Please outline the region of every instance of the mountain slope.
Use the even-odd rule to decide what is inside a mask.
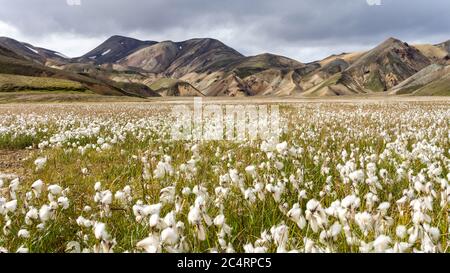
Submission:
[[[104,42],[100,45],[91,51],[79,58],[74,59],[74,62],[92,62],[96,64],[114,63],[123,58],[138,50],[143,47],[155,44],[158,42],[150,41],[143,41],[127,37],[121,36],[116,35],[111,37]]]
[[[304,90],[300,85],[300,75],[296,71],[292,70],[288,71],[284,71],[280,69],[269,69],[264,71],[250,76],[245,78],[244,81],[251,91],[251,95],[266,96],[285,96],[298,95]]]
[[[240,57],[236,56],[236,60],[228,63],[217,63],[213,66],[209,66],[184,75],[181,79],[190,83],[204,94],[208,96],[279,96],[292,95],[301,91],[301,87],[299,86],[300,74],[297,70],[306,69],[305,65],[294,60],[281,56],[270,54],[262,54],[249,57]]]
[[[314,89],[328,83],[332,83],[333,81],[326,81],[337,74],[341,75],[341,73],[347,69],[351,65],[343,59],[339,58],[334,58],[334,57],[324,62],[315,63],[318,67],[306,74],[301,80],[301,85],[305,90]],[[328,91],[323,93],[329,93]]]
[[[418,96],[450,96],[450,75],[448,72],[447,74],[440,78],[416,90],[413,94],[413,95]]]
[[[225,70],[234,72],[238,76],[241,78],[244,78],[253,74],[261,72],[269,69],[292,70],[298,69],[304,67],[304,64],[289,58],[282,56],[267,53],[265,54],[242,58],[232,63],[225,68]]]
[[[25,58],[26,59],[37,63],[44,64],[49,61],[59,63],[64,63],[68,61],[68,58],[62,54],[58,52],[51,50],[34,46],[30,44],[21,42],[10,38],[4,37],[0,37],[0,46],[6,48],[15,53]]]
[[[179,53],[179,49],[177,45],[172,42],[168,41],[166,42],[162,42],[151,46],[145,47],[135,52],[130,55],[119,61],[119,64],[127,67],[139,69],[152,73],[164,73],[176,58]]]
[[[323,67],[324,66],[333,61],[337,59],[341,59],[350,64],[352,64],[362,56],[368,52],[354,52],[352,53],[344,53],[337,55],[332,55],[320,61],[320,63]]]
[[[155,73],[159,73],[175,78],[179,78],[191,72],[214,71],[220,69],[225,65],[243,57],[241,54],[217,40],[211,39],[194,39],[181,42],[177,42],[167,41],[155,44],[141,49],[126,57],[119,61],[120,65],[141,69],[147,72]]]
[[[430,60],[415,48],[394,38],[390,38],[372,50],[368,51],[343,72],[343,77],[341,81],[344,85],[356,88],[360,91],[368,90],[377,92],[386,91],[390,89],[399,83],[431,64]]]
[[[198,96],[203,97],[204,95],[190,84],[186,82],[180,80],[176,80],[168,78],[162,78],[153,82],[150,86],[150,88],[160,95],[165,97],[166,96],[175,96],[190,97],[194,97]]]
[[[448,55],[449,53],[444,46],[435,45],[427,44],[423,44],[419,45],[414,45],[414,47],[418,49],[422,54],[428,58],[433,62],[440,62],[445,59]]]
[[[12,51],[9,49],[0,45],[0,57],[6,58],[4,57],[11,58],[20,59],[24,60],[26,59],[22,57],[13,51]]]
[[[29,60],[5,48],[0,46],[0,74],[18,75],[22,76],[37,77],[41,77],[59,79],[67,80],[80,83],[84,89],[89,90],[102,95],[116,95],[121,96],[125,95],[132,96],[143,96],[146,92],[148,97],[157,95],[149,89],[143,92],[141,89],[137,89],[133,86],[122,86],[112,81],[105,79],[92,77],[88,74],[84,75],[56,69],[48,67],[38,63]]]
[[[436,46],[441,48],[445,50],[449,55],[450,53],[450,40],[447,41],[437,45]]]
[[[446,91],[446,95],[450,95],[450,83],[446,87],[442,85],[446,82],[445,79],[450,77],[450,65],[446,66],[441,65],[437,64],[432,64],[415,74],[398,85],[394,87],[390,93],[396,95],[409,94],[413,94],[420,90],[420,93],[432,93],[438,88],[437,92]]]
[[[12,51],[18,55],[22,56],[28,60],[43,64],[45,63],[45,58],[39,54],[39,52],[35,49],[29,45],[6,37],[0,37],[0,46],[1,46],[8,49]]]
[[[233,61],[242,59],[244,56],[230,47],[215,39],[206,38],[204,39],[193,39],[178,43],[176,44],[180,50],[180,52],[176,59],[170,66],[167,71],[168,74],[176,77],[180,77],[191,72],[213,72],[221,69],[226,65],[233,62]]]

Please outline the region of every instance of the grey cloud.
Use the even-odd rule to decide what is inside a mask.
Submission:
[[[260,51],[274,51],[279,54],[295,51],[296,46],[300,51],[315,48],[323,48],[323,55],[337,52],[327,52],[336,48],[373,46],[388,37],[393,36],[409,41],[433,41],[445,37],[450,40],[450,0],[382,0],[382,6],[369,6],[365,0],[201,0],[130,0],[126,1],[106,0],[82,0],[82,6],[68,6],[65,0],[0,0],[0,20],[18,28],[30,41],[60,33],[69,33],[82,37],[105,37],[115,34],[129,35],[135,33],[144,39],[185,39],[189,36],[221,38],[240,51],[250,54]],[[309,58],[300,54],[296,57]]]

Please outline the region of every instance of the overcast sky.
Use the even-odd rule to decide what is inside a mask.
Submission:
[[[196,0],[0,0],[0,36],[6,36],[58,51],[72,57],[84,54],[112,35],[119,34],[146,40],[162,41],[167,40],[179,41],[191,38],[210,37],[218,39],[246,55],[252,55],[268,52],[287,56],[305,62],[316,60],[332,54],[367,49],[372,47],[389,37],[393,36],[411,43],[438,43],[450,39],[450,0]],[[382,5],[375,5],[379,1]]]

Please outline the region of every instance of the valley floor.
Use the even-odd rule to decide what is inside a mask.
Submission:
[[[71,91],[73,92],[61,91],[62,92],[54,91],[49,92],[35,91],[19,91],[17,92],[0,92],[0,104],[17,103],[15,104],[26,103],[101,103],[125,103],[134,102],[164,104],[188,104],[194,101],[194,97],[172,97],[144,98],[121,96],[107,96],[90,93]],[[406,101],[404,102],[425,101],[450,101],[450,96],[412,96],[406,95],[400,96],[377,94],[372,95],[366,95],[344,96],[338,97],[334,96],[326,97],[264,97],[260,96],[250,97],[202,97],[202,103],[227,104],[263,104],[280,103],[285,104],[315,102],[374,102],[378,101],[393,102]]]

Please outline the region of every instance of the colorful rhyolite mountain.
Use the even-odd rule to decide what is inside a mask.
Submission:
[[[450,95],[450,41],[435,45],[411,45],[391,37],[368,52],[345,53],[331,56],[323,60],[305,64],[286,57],[270,54],[264,54],[253,56],[245,56],[215,39],[193,39],[181,42],[164,41],[160,42],[139,40],[121,36],[113,36],[93,50],[81,57],[71,59],[56,51],[40,48],[8,38],[0,38],[0,74],[50,78],[67,80],[78,83],[77,87],[81,87],[99,94],[138,96],[144,97],[155,96],[231,96],[235,97],[252,96],[326,96],[372,94],[401,95]],[[15,88],[10,79],[8,85],[0,83],[2,89]]]

